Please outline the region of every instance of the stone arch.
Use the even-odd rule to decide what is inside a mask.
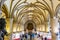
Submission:
[[[2,7],[4,6],[4,2],[8,0],[0,0],[0,10],[1,12],[0,13],[2,13]],[[4,14],[6,15],[8,14]],[[7,17],[8,16],[6,16],[6,17]]]
[[[24,25],[24,29],[28,28],[27,27],[27,24],[30,23],[34,24],[33,25],[33,29],[36,29],[36,25],[34,21],[30,20],[28,20]]]
[[[7,19],[9,16],[9,12],[7,6],[8,5],[3,4],[2,9],[2,11],[6,16]]]
[[[38,12],[34,12],[32,11],[32,13],[34,13],[37,14],[36,16],[39,18],[42,19],[39,17],[40,15],[43,15],[38,13]],[[20,13],[23,14],[23,16],[21,16],[20,21],[22,17],[24,16],[26,13],[30,13],[30,12],[26,12],[26,13],[24,13],[24,14],[23,13]],[[37,14],[38,13],[38,14]],[[38,14],[39,14],[39,15]],[[38,15],[38,16],[37,15]],[[45,20],[45,19],[44,20]]]
[[[60,13],[58,13],[60,9],[60,4],[58,4],[55,10],[55,16],[58,17],[58,14]]]

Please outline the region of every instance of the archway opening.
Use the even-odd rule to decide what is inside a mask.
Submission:
[[[34,21],[30,20],[28,20],[24,25],[24,30],[28,30],[28,32],[33,32],[31,31],[36,30],[36,23]]]
[[[27,26],[28,31],[29,30],[33,30],[34,26],[33,28],[33,23],[28,23]]]

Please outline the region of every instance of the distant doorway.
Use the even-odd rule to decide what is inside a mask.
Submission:
[[[24,29],[27,30],[25,29],[30,30],[36,29],[36,25],[34,21],[28,20],[30,21],[27,21],[24,25]]]
[[[28,23],[27,26],[28,31],[29,30],[33,30],[34,28],[33,23]]]

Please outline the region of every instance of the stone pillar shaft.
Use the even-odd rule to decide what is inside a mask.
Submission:
[[[53,18],[50,19],[51,25],[51,35],[52,33],[51,37],[52,35],[52,40],[56,40],[56,34],[54,33],[54,29],[55,19]]]
[[[58,36],[58,40],[60,39],[60,19],[59,21],[59,29]]]
[[[10,35],[10,40],[12,40],[12,36],[13,30],[13,18],[11,18],[10,21],[10,29],[11,35],[10,33],[11,37]]]
[[[48,32],[48,22],[45,22],[45,31]]]

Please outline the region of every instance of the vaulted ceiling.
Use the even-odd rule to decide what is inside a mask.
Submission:
[[[55,10],[57,6],[60,2],[60,1],[56,0],[52,1],[54,0],[7,0],[4,4],[2,8],[2,12],[5,13],[6,18],[13,18],[14,22],[16,22],[22,25],[23,25],[29,20],[34,21],[36,24],[37,25],[45,24],[45,22],[48,22],[50,17],[53,17],[55,14]]]

